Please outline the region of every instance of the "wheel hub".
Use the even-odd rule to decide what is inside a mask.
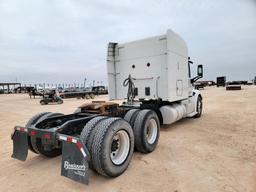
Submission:
[[[123,130],[119,130],[113,137],[112,142],[110,147],[111,147],[110,155],[111,161],[114,163],[112,164],[118,165],[122,164],[126,159],[129,153],[130,149],[130,138],[127,132]]]
[[[157,137],[157,124],[155,120],[156,119],[150,119],[149,123],[147,127],[146,134],[147,140],[149,144],[153,144],[155,141]]]
[[[113,141],[111,145],[111,152],[114,152],[118,150],[119,144],[119,139],[113,139]]]

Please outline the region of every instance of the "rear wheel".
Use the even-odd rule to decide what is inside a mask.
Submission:
[[[132,109],[128,111],[125,115],[124,119],[129,122],[132,128],[134,127],[134,124],[136,117],[140,110],[138,109]]]
[[[35,115],[29,120],[25,126],[27,128],[33,125],[43,116],[50,113],[51,112],[41,112],[43,113],[39,113]],[[28,136],[28,145],[30,150],[35,153],[39,153],[37,151],[36,152],[32,146],[31,142],[31,138],[32,137]]]
[[[86,99],[90,99],[90,95],[89,94],[85,94],[85,97]]]
[[[92,92],[90,95],[91,100],[92,99],[96,98],[95,97],[95,96]]]
[[[53,148],[49,150],[45,150],[45,149],[42,143],[41,139],[34,137],[32,137],[30,138],[31,144],[33,148],[36,152],[37,153],[38,153],[47,157],[55,157],[61,154],[61,148]],[[40,117],[37,121],[38,122],[45,120],[46,118],[55,117],[62,115],[64,115],[61,113],[48,113]]]
[[[157,146],[160,132],[160,125],[159,120],[157,115],[154,111],[150,110],[141,110],[138,114],[135,121],[134,126],[135,146],[138,151],[144,153],[149,153],[153,151],[156,147]]]
[[[63,104],[63,101],[60,97],[57,102],[57,104]]]
[[[88,122],[87,123],[84,127],[81,133],[80,138],[83,143],[87,148],[91,155],[91,148],[93,141],[93,139],[94,137],[90,135],[95,135],[95,131],[94,129],[97,124],[103,120],[107,118],[108,117],[100,116],[98,117],[96,117],[92,119]],[[93,164],[92,166],[92,161],[89,161],[89,164],[90,168],[94,169]]]
[[[40,104],[43,105],[47,105],[48,103],[48,102],[44,100],[40,100]]]
[[[45,150],[45,149],[40,139],[37,139],[35,144],[36,148],[38,151],[38,153],[44,156],[49,157],[55,157],[61,155],[62,151],[61,152],[61,148],[54,148],[50,150]]]
[[[134,146],[134,138],[133,131],[129,123],[124,120],[120,118],[107,118],[102,121],[95,126],[96,131],[94,136],[93,143],[91,151],[92,163],[96,171],[102,175],[112,177],[116,177],[122,174],[128,167],[132,157]]]

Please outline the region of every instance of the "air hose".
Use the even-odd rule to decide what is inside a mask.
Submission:
[[[128,86],[127,99],[128,104],[132,104],[135,96],[135,86],[133,82],[133,80],[134,80],[136,79],[132,78],[130,74],[129,74],[128,78],[125,79],[123,83],[123,86],[126,87]]]

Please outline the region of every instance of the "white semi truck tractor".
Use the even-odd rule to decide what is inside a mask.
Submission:
[[[25,126],[15,126],[12,136],[13,144],[13,153],[12,157],[19,160],[25,161],[27,157],[28,151],[48,157],[53,157],[62,154],[61,175],[82,183],[88,184],[89,178],[89,167],[104,176],[111,177],[116,177],[122,174],[128,167],[135,149],[139,152],[146,154],[152,152],[156,149],[160,133],[160,126],[163,124],[171,124],[183,118],[190,117],[200,117],[202,112],[202,97],[199,91],[193,88],[193,83],[203,76],[203,68],[201,64],[197,66],[197,77],[191,78],[190,69],[192,62],[189,58],[186,43],[179,35],[168,29],[166,34],[141,40],[121,44],[117,43],[109,43],[107,53],[107,68],[110,100],[121,100],[126,99],[122,106],[114,102],[96,101],[82,105],[72,114],[65,115],[61,113],[44,112],[37,114],[30,119]]]
[[[204,75],[202,65],[198,65],[198,74],[196,78],[191,78],[190,67],[191,62],[188,56],[188,49],[184,40],[177,34],[168,29],[167,34],[149,38],[122,44],[114,43],[109,43],[108,50],[107,68],[108,72],[109,93],[110,99],[121,99],[128,98],[128,105],[140,105],[144,107],[150,106],[157,110],[157,112],[159,119],[162,124],[170,124],[186,117],[200,117],[202,112],[202,97],[199,91],[193,88],[193,83]],[[130,82],[129,90],[127,95],[127,87],[124,86],[126,82]]]

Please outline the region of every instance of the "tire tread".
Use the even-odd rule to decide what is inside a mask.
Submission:
[[[92,162],[94,167],[97,172],[104,176],[107,176],[107,174],[105,173],[101,164],[101,159],[102,151],[101,153],[102,147],[102,143],[104,139],[106,133],[112,123],[121,118],[107,118],[99,123],[95,128],[96,128],[96,130],[93,142],[92,153]]]

